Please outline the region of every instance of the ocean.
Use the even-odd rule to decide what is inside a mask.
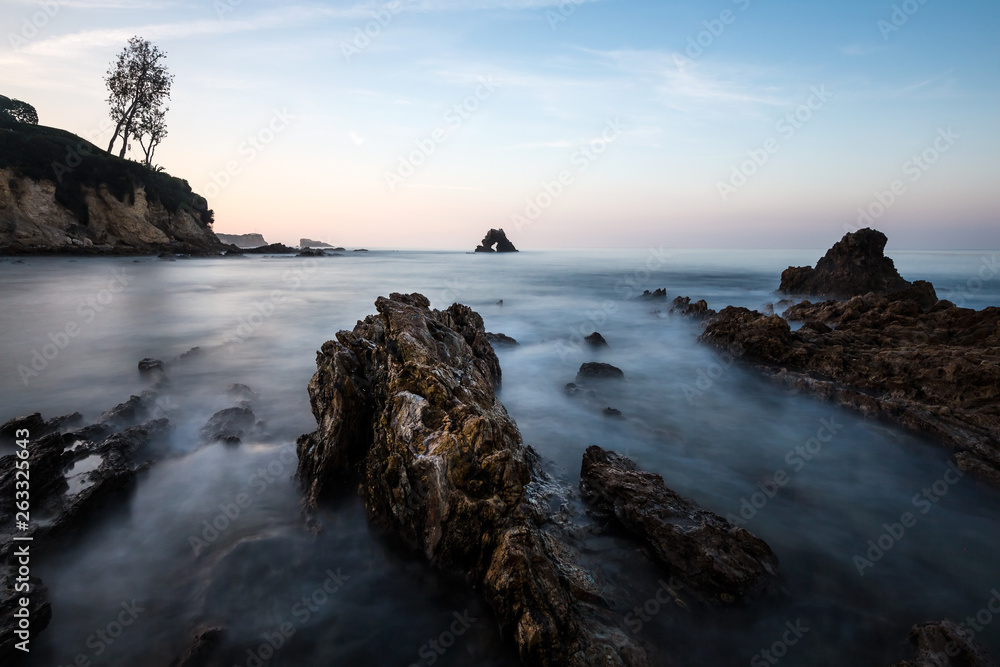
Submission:
[[[433,571],[369,527],[354,489],[319,512],[324,531],[314,538],[303,523],[294,474],[296,437],[315,428],[306,389],[321,344],[374,311],[373,300],[391,292],[421,292],[439,309],[460,301],[480,312],[488,330],[513,336],[521,345],[497,348],[504,376],[498,395],[551,475],[575,487],[584,450],[593,443],[625,454],[704,507],[734,518],[769,543],[780,560],[787,597],[720,610],[654,605],[659,584],[654,572],[635,572],[649,593],[634,600],[641,619],[625,628],[685,665],[772,664],[767,655],[798,665],[887,665],[904,658],[908,629],[917,622],[972,619],[978,639],[1000,656],[1000,622],[988,608],[1000,588],[998,514],[1000,491],[950,469],[947,449],[922,436],[777,387],[697,342],[699,324],[665,313],[675,295],[757,309],[783,298],[773,293],[786,266],[814,264],[824,250],[647,250],[525,252],[493,255],[422,251],[375,251],[323,258],[265,257],[194,259],[32,257],[0,260],[1,420],[39,410],[47,418],[80,410],[89,419],[149,387],[135,366],[145,356],[164,360],[170,380],[156,407],[174,426],[166,444],[132,494],[56,549],[36,551],[33,569],[50,588],[53,622],[33,641],[32,664],[165,665],[183,653],[196,626],[225,626],[227,646],[238,649],[240,665],[517,665],[517,659],[479,596],[460,579]],[[890,253],[904,278],[931,280],[942,297],[973,309],[1000,305],[995,251]],[[254,407],[266,434],[237,446],[203,445],[198,432],[213,413],[236,403],[225,391],[233,383],[245,383],[261,396]],[[605,361],[623,369],[627,381],[595,402],[563,391],[586,361]],[[606,553],[607,573],[622,576],[614,553],[628,543],[595,537],[590,549]],[[580,341],[594,330],[604,335],[610,347],[596,351]],[[667,302],[634,298],[659,287],[668,290]],[[606,406],[622,411],[622,419],[604,415]],[[13,452],[13,443],[0,443],[0,455]]]

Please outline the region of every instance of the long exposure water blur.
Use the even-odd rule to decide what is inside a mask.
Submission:
[[[528,252],[488,256],[454,252],[369,252],[322,258],[262,257],[165,261],[149,258],[30,258],[0,261],[0,320],[3,329],[0,421],[39,410],[47,418],[80,410],[89,419],[148,387],[135,366],[145,356],[164,360],[170,383],[157,403],[174,430],[133,494],[35,564],[51,595],[52,625],[37,638],[32,664],[71,665],[82,655],[94,665],[165,665],[183,653],[196,626],[227,627],[225,642],[240,665],[517,665],[517,660],[476,591],[398,550],[367,526],[362,503],[351,490],[320,513],[324,531],[313,537],[302,520],[294,474],[296,437],[315,428],[306,390],[321,343],[374,311],[374,299],[392,292],[423,292],[437,309],[464,302],[482,314],[487,330],[513,336],[521,345],[497,348],[504,375],[498,396],[554,477],[575,487],[584,448],[594,443],[624,454],[709,510],[736,517],[771,546],[781,561],[787,598],[723,610],[671,607],[627,627],[683,664],[750,664],[793,625],[802,636],[786,648],[790,665],[887,665],[905,657],[906,634],[915,622],[974,617],[1000,589],[998,490],[950,472],[947,449],[926,438],[778,387],[697,342],[699,324],[665,314],[667,302],[633,298],[646,289],[706,299],[711,308],[773,304],[781,270],[790,265],[813,264],[824,251],[639,251]],[[940,296],[973,309],[1000,305],[1000,282],[975,279],[990,252],[896,252],[890,252],[904,278],[932,280]],[[266,422],[264,436],[238,446],[202,445],[197,432],[215,411],[234,405],[225,388],[243,382],[261,395],[254,411]],[[609,577],[632,577],[639,607],[658,592],[655,573],[627,570],[616,554],[628,543],[595,539],[588,550]],[[627,381],[593,401],[563,391],[585,361],[605,361],[623,369]],[[907,511],[917,522],[862,573],[855,560]],[[117,637],[96,634],[118,619],[125,604],[135,621]],[[1000,621],[976,635],[995,654],[1000,654]],[[610,347],[597,351],[580,343],[592,331],[602,332]],[[458,626],[442,654],[428,646]],[[929,488],[947,489],[932,501],[913,498]],[[768,482],[781,472],[789,479],[775,494]],[[225,530],[205,531],[228,509]],[[60,336],[72,322],[80,332],[69,339]],[[624,419],[606,417],[604,407],[620,409]]]

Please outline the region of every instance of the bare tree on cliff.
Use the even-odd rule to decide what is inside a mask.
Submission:
[[[135,137],[137,121],[145,116],[147,120],[160,110],[161,104],[169,99],[173,77],[162,62],[167,55],[150,42],[139,37],[133,37],[111,65],[105,79],[109,92],[110,116],[117,123],[107,151],[111,153],[118,138],[123,138],[119,156],[124,158],[130,139]]]
[[[165,115],[169,107],[145,109],[137,115],[133,132],[133,137],[140,143],[144,156],[144,163],[147,168],[153,168],[152,160],[156,148],[167,135]]]

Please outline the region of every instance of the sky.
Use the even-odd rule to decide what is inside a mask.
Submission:
[[[218,233],[262,232],[268,242],[297,243],[302,236],[350,247],[472,249],[489,228],[501,227],[521,249],[589,247],[826,248],[848,231],[871,225],[889,235],[889,249],[1000,249],[1000,39],[1000,3],[994,0],[400,0],[389,2],[278,2],[270,0],[3,0],[0,9],[0,93],[35,105],[41,124],[64,128],[106,147],[110,134],[103,75],[133,34],[150,40],[167,53],[166,64],[175,77],[167,118],[169,132],[154,161],[208,198]]]

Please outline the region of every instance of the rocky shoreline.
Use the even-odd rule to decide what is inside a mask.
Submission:
[[[1000,484],[1000,307],[975,311],[938,299],[932,284],[922,281],[910,283],[897,276],[891,262],[878,262],[886,237],[872,230],[863,230],[855,235],[848,234],[825,259],[835,257],[841,267],[875,264],[892,271],[877,280],[885,289],[854,296],[845,301],[801,302],[788,308],[783,317],[730,306],[708,320],[701,340],[728,353],[784,385],[931,436],[952,448],[958,467]],[[828,271],[825,280],[813,284],[813,288],[827,294],[848,294],[870,285],[839,269]],[[846,247],[859,254],[858,258],[838,254]],[[802,323],[795,331],[788,322]],[[781,285],[788,288],[787,271]]]
[[[422,294],[393,294],[376,302],[378,312],[323,346],[308,390],[318,430],[299,439],[299,477],[309,509],[351,487],[360,490],[371,522],[439,569],[459,572],[487,597],[505,634],[515,643],[525,665],[611,666],[662,664],[652,650],[622,631],[628,604],[594,569],[587,569],[572,535],[571,489],[562,487],[544,472],[533,449],[523,444],[520,433],[493,391],[502,375],[479,314],[457,303],[444,311],[431,310]],[[762,592],[778,579],[777,560],[764,542],[669,491],[658,476],[641,473],[629,460],[593,447],[584,459],[583,497],[599,512],[611,511],[668,577],[673,575],[708,601],[734,602]],[[663,509],[651,513],[648,502]]]

